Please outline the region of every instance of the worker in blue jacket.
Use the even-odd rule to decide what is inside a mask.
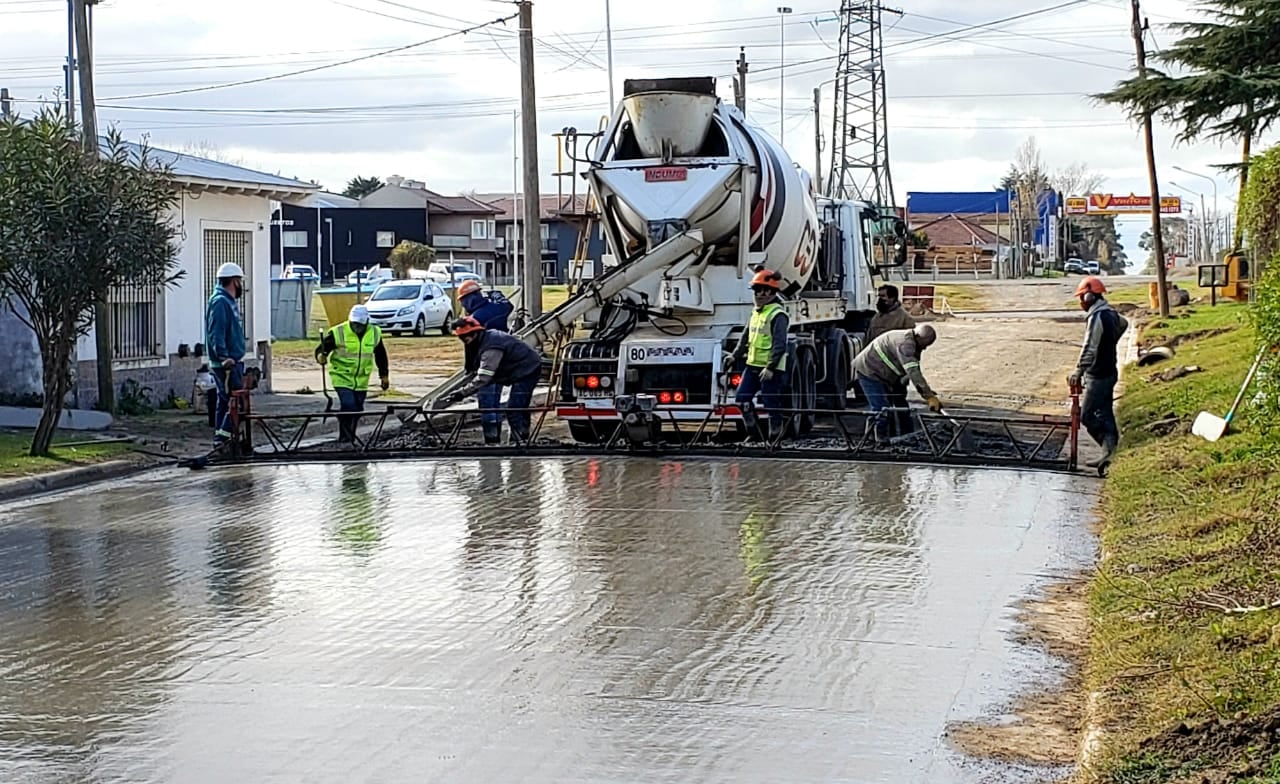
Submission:
[[[512,303],[500,294],[485,294],[477,280],[468,279],[460,284],[458,291],[458,301],[468,316],[479,323],[485,330],[504,333],[509,333],[508,318],[513,310]],[[502,385],[490,384],[479,389],[475,393],[478,407],[483,411],[487,410],[494,413],[484,414],[487,442],[497,443],[497,430],[500,426],[501,416],[495,412],[501,405]]]
[[[205,321],[206,343],[210,367],[217,389],[214,442],[216,448],[231,438],[230,394],[242,387],[245,368],[243,362],[246,351],[246,340],[239,302],[244,293],[244,271],[236,263],[224,263],[217,271],[218,288],[213,292],[207,304]]]
[[[469,279],[460,284],[457,295],[459,303],[467,315],[475,319],[487,330],[505,332],[509,332],[508,318],[513,311],[513,306],[507,299],[497,292],[485,294],[478,281]]]

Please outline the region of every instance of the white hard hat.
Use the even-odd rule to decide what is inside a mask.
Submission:
[[[229,262],[221,265],[217,272],[217,278],[220,279],[234,278],[238,277],[242,278],[245,276],[241,267],[235,263]]]
[[[353,323],[367,324],[369,321],[369,313],[367,307],[361,304],[357,304],[351,308],[349,315],[349,321]]]

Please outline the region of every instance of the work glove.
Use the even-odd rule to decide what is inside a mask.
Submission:
[[[772,368],[765,368],[760,373],[760,380],[763,382],[770,382],[777,374]]]
[[[929,410],[934,413],[939,413],[942,409],[942,403],[938,396],[934,395],[928,398],[927,403]]]
[[[1067,380],[1069,387],[1077,387],[1081,385],[1082,381],[1082,374],[1077,370],[1070,375]]]
[[[388,392],[390,385],[389,378],[386,376],[380,376],[380,387],[383,392]]]
[[[223,360],[221,364],[223,368],[230,369],[236,366],[236,362],[234,359],[228,358]]]
[[[433,410],[439,410],[447,408],[455,403],[460,399],[456,394],[451,393],[440,397],[435,400],[432,405]]]
[[[732,369],[735,363],[735,357],[733,353],[729,352],[723,352],[722,355],[721,370],[726,373]]]
[[[318,363],[322,366],[328,365],[327,364],[330,356],[326,353],[320,353],[316,358]]]

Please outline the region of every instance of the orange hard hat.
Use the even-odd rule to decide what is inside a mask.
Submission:
[[[781,274],[775,271],[766,269],[760,269],[754,276],[751,281],[750,286],[753,288],[762,286],[777,290],[781,289]]]
[[[459,337],[478,332],[484,331],[484,327],[474,317],[467,317],[456,320],[451,326],[452,332]]]
[[[467,279],[460,284],[457,291],[457,297],[463,297],[481,290],[481,286],[479,282],[473,279]]]
[[[1106,292],[1106,288],[1101,279],[1095,276],[1088,276],[1081,281],[1076,290],[1075,296],[1080,297],[1090,293],[1097,295],[1101,295]]]

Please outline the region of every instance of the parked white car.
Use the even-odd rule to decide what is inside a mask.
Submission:
[[[479,283],[483,284],[481,277],[462,264],[434,263],[429,266],[427,274],[434,281],[447,285],[451,281],[458,285],[467,280],[474,280]]]
[[[352,286],[360,285],[368,288],[372,288],[383,282],[392,280],[395,276],[391,268],[378,266],[352,272],[347,277],[347,285]]]
[[[320,282],[320,277],[317,273],[314,268],[308,265],[296,264],[288,264],[284,269],[282,278],[289,279],[301,279],[316,282]]]
[[[450,334],[450,325],[454,318],[451,300],[435,281],[403,280],[391,280],[380,284],[366,303],[371,323],[394,335],[398,335],[411,331],[415,336],[424,337],[430,329],[438,329],[443,336]]]

